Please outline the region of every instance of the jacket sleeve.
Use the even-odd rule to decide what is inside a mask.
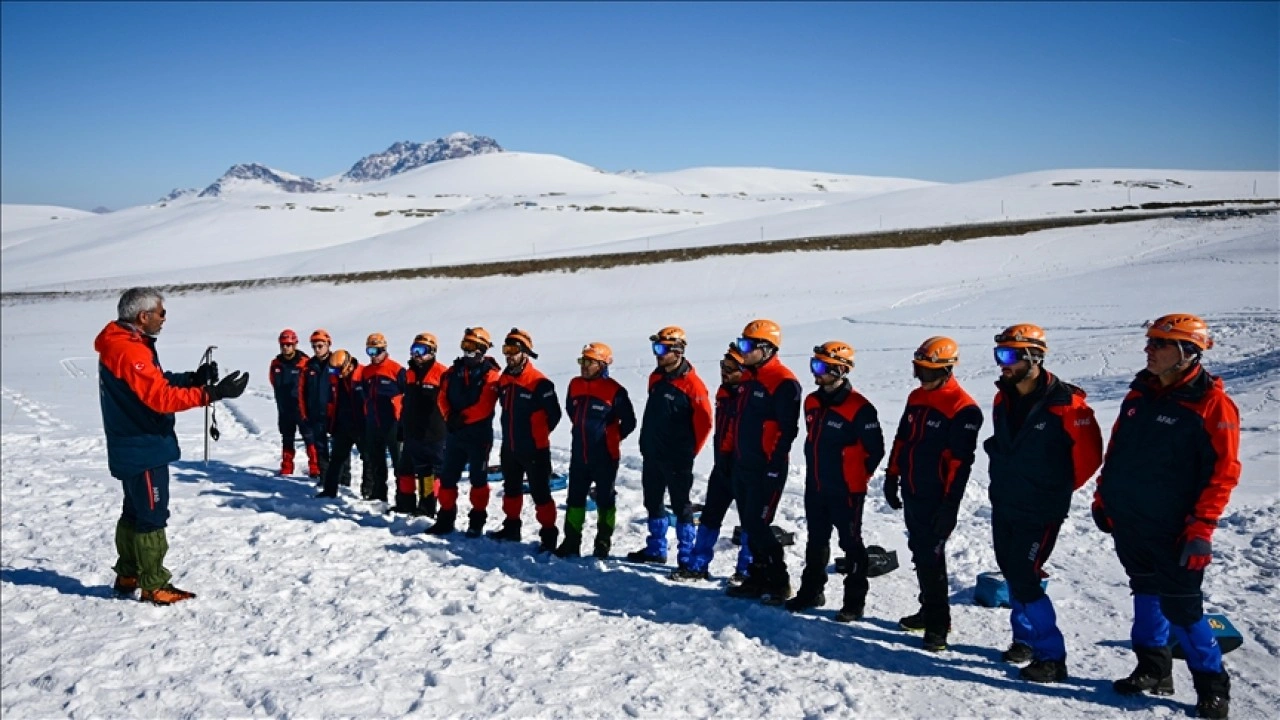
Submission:
[[[311,361],[309,360],[303,362],[303,368],[299,374],[298,385],[298,402],[299,418],[303,421],[307,421],[307,412],[305,399],[306,395],[306,385],[309,366]]]
[[[539,384],[538,392],[540,401],[546,415],[548,433],[555,429],[562,417],[562,412],[560,408],[554,384],[548,379],[543,379]]]
[[[1077,396],[1063,414],[1064,427],[1072,443],[1072,466],[1074,478],[1073,489],[1079,489],[1091,478],[1101,465],[1102,455],[1102,441],[1100,429],[1093,411],[1084,401],[1082,397]]]
[[[909,436],[908,417],[909,419],[910,398],[906,409],[905,407],[899,422],[886,470],[887,475],[896,477],[900,476],[901,472],[899,462],[899,456]]]
[[[713,416],[713,410],[707,389],[698,377],[693,385],[694,391],[689,398],[692,415],[692,423],[694,435],[694,452],[695,456],[701,451],[711,433],[714,421]]]
[[[967,405],[961,409],[951,418],[947,446],[943,456],[945,471],[943,501],[958,507],[965,492],[975,458],[978,437],[984,418],[978,405]]]
[[[626,438],[634,431],[637,425],[637,421],[633,406],[629,398],[629,394],[625,388],[620,386],[614,398],[613,413],[620,423],[619,428],[620,438]]]
[[[859,442],[866,451],[865,467],[868,479],[874,475],[875,471],[885,456],[885,446],[883,434],[876,409],[870,402],[866,402],[859,410],[855,417],[855,428],[859,438]]]
[[[101,360],[110,372],[125,383],[144,405],[155,412],[169,414],[209,404],[205,387],[177,387],[170,383],[165,373],[155,365],[149,351],[139,347],[121,349],[107,354]]]
[[[798,380],[788,379],[778,384],[774,394],[775,413],[777,418],[779,435],[773,454],[775,462],[788,457],[793,443],[798,435],[802,401],[802,390]],[[883,456],[883,440],[881,436],[879,456],[876,460],[877,464]]]
[[[1118,429],[1125,414],[1126,406],[1138,395],[1136,391],[1130,390],[1121,405],[1120,410],[1114,423],[1106,446],[1103,462],[1095,482],[1095,490],[1092,502],[1098,507],[1103,507],[1103,502],[1101,494],[1101,487],[1103,483],[1106,470],[1106,460],[1110,455]]]
[[[272,388],[274,395],[277,391],[276,382],[276,377],[277,375],[276,370],[279,365],[279,361],[278,358],[273,358],[269,366],[268,373],[267,373],[269,382]]]
[[[1228,502],[1232,491],[1239,482],[1242,467],[1238,460],[1238,452],[1240,437],[1239,416],[1237,406],[1224,394],[1218,393],[1207,404],[1203,414],[1206,437],[1200,451],[1204,486],[1194,507],[1194,518],[1216,525]]]
[[[437,398],[437,402],[443,418],[447,421],[452,411],[448,398],[449,390],[452,374],[448,369],[441,377],[440,389]]]

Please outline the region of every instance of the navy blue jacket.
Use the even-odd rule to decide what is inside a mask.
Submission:
[[[169,373],[162,370],[155,347],[155,339],[130,326],[112,321],[95,337],[94,348],[99,354],[99,395],[107,444],[109,472],[117,478],[126,478],[180,459],[180,451],[174,429],[174,413],[208,404],[206,390],[195,383],[194,373]]]
[[[806,493],[842,497],[852,494],[865,494],[868,483],[885,454],[884,440],[876,409],[864,396],[854,390],[846,380],[841,388],[832,394],[820,389],[805,397],[804,410],[807,434],[804,446],[806,462]]]
[[[899,424],[886,475],[900,477],[904,499],[923,507],[934,507],[943,503],[958,508],[963,497],[974,461],[978,435],[984,420],[982,410],[952,376],[936,389],[915,388],[910,394]]]
[[[713,422],[712,410],[707,389],[687,359],[683,359],[671,374],[656,368],[649,376],[648,396],[644,412],[639,441],[640,450],[646,461],[666,463],[673,467],[690,466],[710,434]]]
[[[300,351],[296,351],[293,359],[286,359],[281,355],[277,355],[271,362],[268,376],[274,392],[274,396],[278,410],[283,411],[287,408],[291,412],[295,412],[299,404],[299,379],[301,374],[307,366],[308,356]]]
[[[607,461],[618,462],[620,455],[620,441],[632,433],[637,425],[633,407],[626,389],[616,381],[607,377],[598,377],[588,380],[577,376],[569,382],[566,400],[566,410],[573,426],[572,441],[572,460],[585,463]]]

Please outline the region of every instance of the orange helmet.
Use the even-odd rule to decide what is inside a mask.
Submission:
[[[435,335],[429,332],[421,332],[416,335],[413,341],[413,344],[424,344],[429,346],[434,349],[438,347],[437,339]]]
[[[464,330],[464,336],[462,340],[462,350],[469,351],[468,343],[474,344],[482,352],[487,350],[493,345],[491,337],[487,330],[482,327],[469,327]]]
[[[286,328],[278,335],[278,344],[292,344],[296,345],[298,342],[298,335],[291,329]]]
[[[351,360],[351,356],[347,350],[339,349],[330,354],[328,363],[329,367],[339,369],[344,375],[348,365]]]
[[[313,343],[321,341],[328,343],[333,343],[330,335],[325,329],[316,329],[310,336],[309,341]]]
[[[366,348],[379,348],[383,349],[387,348],[387,341],[384,335],[378,332],[375,332],[368,335],[366,342]]]
[[[768,343],[777,349],[781,349],[782,335],[780,326],[771,320],[763,319],[756,319],[746,324],[741,337]]]
[[[1146,324],[1146,337],[1189,342],[1202,351],[1213,347],[1213,341],[1209,335],[1207,324],[1199,316],[1183,313],[1175,313],[1162,316]]]
[[[914,353],[913,362],[917,366],[935,369],[948,368],[957,364],[959,359],[958,354],[958,345],[953,339],[943,336],[934,336],[925,340]]]
[[[829,365],[834,365],[852,369],[854,365],[855,351],[850,345],[842,341],[829,341],[813,348],[813,358]]]
[[[652,343],[665,345],[683,350],[687,345],[687,337],[685,331],[681,328],[677,326],[668,326],[661,329],[649,338]]]
[[[518,328],[513,327],[508,333],[504,339],[504,346],[513,346],[519,348],[520,351],[535,359],[539,356],[534,351],[531,335],[527,332]]]
[[[1000,333],[996,335],[994,339],[997,346],[1002,347],[1037,350],[1043,354],[1048,348],[1045,333],[1041,327],[1030,323],[1020,323],[1008,327]]]
[[[582,348],[581,356],[608,365],[612,364],[613,358],[611,348],[607,344],[599,342],[590,342]]]
[[[745,360],[744,356],[738,348],[736,343],[730,342],[728,348],[723,359],[730,360],[740,366],[744,364]]]

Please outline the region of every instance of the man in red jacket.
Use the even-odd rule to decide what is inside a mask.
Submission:
[[[753,563],[746,582],[727,591],[732,597],[759,598],[770,604],[781,604],[791,597],[790,578],[785,564],[783,547],[773,532],[771,524],[789,473],[789,451],[799,431],[802,389],[796,377],[778,358],[782,337],[780,326],[767,318],[748,322],[736,344],[744,357],[743,404],[734,428],[735,450],[733,471],[734,491],[743,525],[751,545]]]
[[[993,408],[993,435],[983,443],[989,458],[989,498],[992,508],[993,550],[1009,589],[1013,643],[1001,656],[1008,663],[1031,663],[1020,670],[1021,679],[1039,683],[1060,682],[1067,678],[1065,640],[1057,625],[1056,612],[1040,581],[1045,577],[1042,568],[1054,548],[1062,522],[1068,514],[1072,493],[1085,484],[1101,464],[1102,438],[1084,391],[1059,379],[1042,367],[1048,348],[1043,328],[1026,322],[1009,327],[995,337],[994,357],[1001,373]]]
[[[443,463],[446,426],[440,406],[440,393],[445,367],[436,361],[437,340],[433,333],[423,332],[416,336],[411,346],[409,365],[400,371],[399,380],[403,394],[401,421],[403,444],[397,472],[395,511],[432,517],[436,516],[437,502],[435,491],[436,479]]]
[[[329,435],[328,428],[332,422],[334,380],[329,373],[329,358],[332,339],[325,329],[316,329],[309,338],[314,353],[304,367],[299,378],[298,401],[300,422],[306,447],[309,477],[319,479],[323,485],[323,476],[328,465],[329,455]]]
[[[909,544],[920,589],[920,611],[900,619],[899,626],[906,631],[924,632],[923,647],[932,653],[944,651],[951,623],[945,544],[957,524],[959,509],[969,478],[984,414],[952,374],[959,359],[958,344],[949,337],[935,336],[924,341],[913,355],[913,372],[920,385],[910,393],[896,433],[883,488],[886,501],[895,510],[904,508]]]
[[[862,519],[868,482],[884,455],[884,440],[876,409],[868,400],[853,388],[848,378],[854,366],[855,350],[844,341],[830,341],[814,348],[810,369],[818,388],[804,399],[804,410],[807,433],[804,447],[806,460],[805,509],[808,532],[801,585],[795,596],[785,602],[786,609],[793,612],[824,606],[831,531],[835,529],[849,564],[845,579],[842,607],[835,619],[838,623],[862,619],[869,587],[867,573],[868,555],[862,536]]]
[[[388,475],[387,454],[391,456],[392,467],[398,467],[400,460],[400,446],[397,440],[403,393],[399,381],[401,366],[388,355],[386,337],[381,333],[374,332],[367,337],[366,353],[370,359],[370,364],[361,368],[357,382],[363,406],[365,441],[361,449],[367,487],[362,487],[362,498],[386,502],[388,498],[387,479]]]
[[[1138,666],[1128,677],[1115,681],[1114,689],[1121,694],[1173,695],[1171,634],[1185,653],[1197,695],[1197,715],[1206,718],[1228,717],[1230,684],[1220,648],[1203,614],[1201,585],[1212,556],[1211,539],[1242,471],[1238,458],[1240,425],[1238,409],[1226,393],[1221,379],[1209,374],[1200,364],[1202,353],[1213,346],[1205,321],[1194,315],[1179,313],[1159,317],[1146,328],[1146,368],[1135,377],[1114,424],[1092,509],[1097,527],[1113,535],[1117,555],[1129,578],[1135,608],[1131,639]]]
[[[567,391],[566,408],[573,430],[564,539],[555,554],[560,557],[580,556],[587,500],[592,484],[596,489],[598,520],[593,555],[598,558],[608,558],[616,519],[615,483],[620,457],[620,444],[636,427],[635,414],[627,390],[607,373],[614,356],[606,343],[592,342],[584,346],[578,361],[581,374],[571,380]]]
[[[507,365],[499,380],[498,395],[503,411],[501,420],[503,435],[500,457],[503,479],[503,509],[505,517],[502,528],[488,535],[495,540],[520,541],[524,483],[527,478],[540,530],[539,552],[555,552],[559,531],[556,524],[556,505],[551,496],[550,481],[552,473],[550,453],[550,435],[560,420],[561,412],[554,384],[531,363],[537,357],[530,334],[518,328],[512,328],[505,338],[502,349]]]
[[[282,459],[279,474],[287,477],[294,472],[294,463],[296,435],[301,432],[305,443],[309,442],[309,431],[299,420],[299,379],[308,362],[308,356],[297,349],[298,338],[294,330],[285,328],[278,337],[280,352],[270,363],[269,377],[277,407],[278,428],[282,439]]]
[[[195,372],[173,373],[162,370],[155,344],[167,317],[163,296],[155,289],[142,287],[125,290],[117,304],[117,320],[108,323],[94,340],[94,348],[99,354],[99,391],[110,473],[121,482],[124,498],[123,508],[114,533],[117,552],[115,592],[124,596],[141,588],[141,600],[159,605],[168,605],[196,597],[194,593],[170,585],[171,573],[163,565],[168,548],[166,529],[169,512],[169,463],[179,459],[180,452],[174,427],[175,413],[242,395],[249,377],[237,371],[212,384],[218,370],[213,362],[202,364]]]
[[[707,388],[685,356],[687,340],[684,330],[676,326],[667,326],[650,337],[657,368],[649,375],[648,393],[639,440],[640,451],[643,459],[642,482],[644,503],[648,516],[648,534],[645,547],[626,555],[630,562],[665,563],[667,559],[667,534],[669,522],[663,498],[668,493],[676,518],[677,552],[678,568],[688,569],[696,536],[691,497],[694,461],[709,435],[712,427],[712,411]]]

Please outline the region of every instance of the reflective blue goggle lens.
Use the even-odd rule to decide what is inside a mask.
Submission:
[[[410,354],[415,357],[422,357],[430,354],[434,354],[435,349],[428,345],[419,343],[411,346],[410,350]]]
[[[1018,363],[1022,358],[1022,349],[1006,347],[996,347],[994,350],[994,357],[997,364],[1001,366],[1010,366]]]
[[[811,358],[810,363],[811,373],[816,376],[824,375],[832,370],[832,366],[828,363],[817,358]]]
[[[327,372],[331,375],[336,375],[340,374],[340,369],[338,368],[330,367]]]
[[[757,341],[749,338],[738,338],[735,342],[736,346],[741,353],[746,354],[752,352],[758,346]]]
[[[662,357],[672,350],[670,346],[660,342],[654,342],[652,346],[652,352],[657,357]]]
[[[366,354],[370,357],[375,357],[379,355],[385,351],[381,348],[374,347],[366,348]]]

